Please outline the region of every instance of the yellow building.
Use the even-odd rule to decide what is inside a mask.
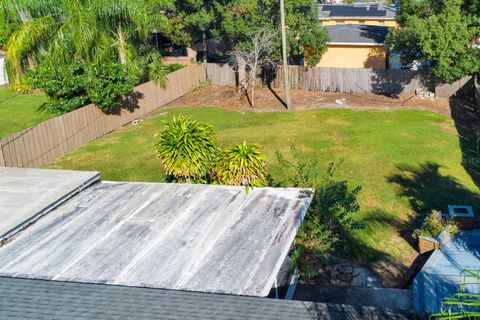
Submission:
[[[388,47],[385,43],[385,38],[389,31],[388,27],[379,26],[353,25],[341,25],[327,26],[329,33],[330,39],[327,50],[316,67],[356,68],[386,69],[388,65]]]
[[[361,4],[355,4],[351,5],[345,4],[323,4],[319,6],[319,18],[320,24],[324,26],[343,25],[353,24],[360,25],[396,27],[398,26],[396,19],[396,7],[392,6]]]

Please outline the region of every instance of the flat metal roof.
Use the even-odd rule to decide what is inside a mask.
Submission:
[[[463,278],[462,274],[464,270],[476,270],[480,269],[480,229],[473,231],[462,231],[453,237],[448,237],[441,243],[440,248],[434,252],[415,279],[413,288],[414,294],[414,306],[417,311],[421,311],[433,313],[440,311],[442,300],[447,297],[451,297],[458,292],[460,286],[460,282]],[[478,284],[465,287],[468,292],[473,292],[480,293]]]
[[[85,187],[96,181],[100,180],[100,174],[97,172],[91,172],[37,169],[13,168],[6,168],[2,167],[0,170],[0,240],[4,239],[18,231],[41,216]]]
[[[300,189],[256,188],[247,193],[243,187],[145,183],[120,183],[102,182],[88,188],[45,216],[0,249],[0,275],[16,277],[161,288],[258,296],[267,296],[293,241],[299,226],[311,201],[311,196]]]

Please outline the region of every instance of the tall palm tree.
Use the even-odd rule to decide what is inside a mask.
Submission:
[[[16,23],[16,30],[10,38],[7,44],[8,52],[6,57],[7,71],[13,85],[20,84],[27,71],[40,62],[49,63],[55,66],[68,64],[72,59],[78,59],[82,61],[93,61],[103,59],[108,56],[111,60],[112,50],[116,49],[118,62],[126,65],[133,73],[139,68],[136,57],[139,53],[139,45],[153,28],[160,28],[171,29],[168,19],[157,17],[163,14],[159,11],[153,15],[148,13],[147,3],[156,4],[159,0],[8,0],[0,0],[0,13],[5,18]],[[158,18],[154,22],[153,17]]]

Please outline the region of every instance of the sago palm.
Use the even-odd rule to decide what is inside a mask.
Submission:
[[[265,186],[267,183],[267,179],[266,158],[262,151],[260,146],[256,144],[249,144],[244,141],[244,142],[229,149],[224,150],[219,157],[217,164],[214,170],[214,177],[220,184],[229,185],[246,186],[247,188],[254,187]]]
[[[217,152],[215,145],[215,134],[213,126],[199,122],[183,116],[175,117],[172,122],[166,124],[166,128],[159,135],[159,141],[156,146],[157,157],[161,160],[165,173],[180,182],[192,182],[204,179],[208,174],[211,164],[215,157]]]

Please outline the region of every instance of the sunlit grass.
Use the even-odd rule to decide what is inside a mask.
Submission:
[[[0,138],[27,128],[53,117],[53,115],[38,110],[41,105],[47,100],[44,94],[18,94],[13,92],[8,88],[4,87],[0,89]]]
[[[360,197],[362,209],[359,219],[365,222],[366,228],[354,233],[353,254],[362,261],[391,263],[396,260],[400,265],[408,265],[415,258],[416,250],[400,235],[413,210],[409,201],[398,194],[399,186],[388,182],[388,177],[398,172],[398,165],[418,166],[429,161],[441,165],[440,175],[455,177],[466,189],[476,193],[477,188],[461,165],[461,151],[452,119],[434,113],[421,111],[386,111],[318,110],[276,113],[238,113],[215,108],[204,107],[164,110],[141,122],[136,126],[129,126],[95,141],[60,159],[48,167],[101,171],[103,179],[121,181],[144,181],[155,182],[164,181],[164,174],[154,152],[155,136],[163,127],[165,120],[170,120],[174,115],[186,114],[197,120],[213,124],[217,132],[217,141],[220,146],[231,146],[245,140],[263,145],[267,156],[270,173],[275,181],[281,179],[282,173],[275,159],[275,152],[280,151],[288,158],[291,144],[303,150],[307,157],[318,159],[321,164],[343,159],[343,164],[338,171],[339,178],[347,179],[353,185],[359,185],[363,188]]]

